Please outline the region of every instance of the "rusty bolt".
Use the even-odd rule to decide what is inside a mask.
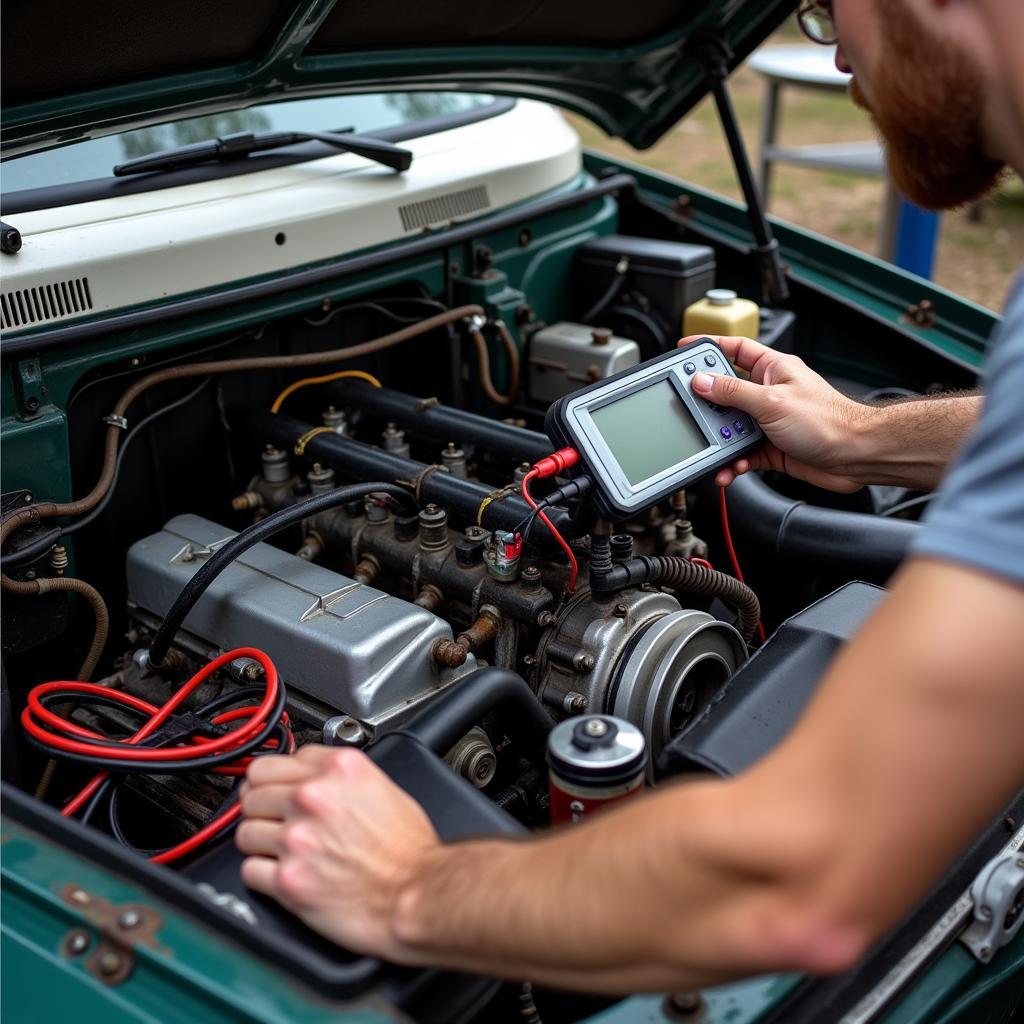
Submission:
[[[550,611],[542,611],[537,618],[537,625],[543,628],[546,628],[554,625],[557,621],[557,616]]]
[[[594,656],[584,650],[577,653],[573,659],[573,667],[578,671],[582,673],[588,673],[593,670],[595,662]]]
[[[619,603],[614,606],[613,613],[616,617],[624,618],[628,615],[628,610],[626,604]]]
[[[64,947],[67,954],[73,956],[77,956],[81,955],[88,949],[90,942],[89,934],[83,929],[77,929],[69,933],[65,941]]]
[[[579,714],[586,711],[589,703],[587,697],[581,693],[571,691],[564,697],[563,706],[566,711],[571,714]]]
[[[121,955],[113,951],[107,951],[100,956],[97,965],[100,973],[105,976],[109,977],[115,975],[122,969],[123,963]]]

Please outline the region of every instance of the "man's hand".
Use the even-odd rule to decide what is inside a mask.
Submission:
[[[773,469],[833,491],[852,492],[869,483],[933,489],[978,417],[983,400],[976,394],[947,395],[875,405],[858,402],[840,393],[795,355],[780,353],[744,337],[713,337],[732,363],[749,373],[750,380],[698,372],[693,379],[693,390],[701,397],[718,404],[742,409],[757,420],[768,438],[761,448],[717,473],[716,482],[725,487],[738,476],[751,470]],[[682,346],[698,339],[694,335],[678,342]]]
[[[732,363],[750,374],[750,381],[726,375],[699,373],[693,378],[693,390],[702,397],[718,404],[739,408],[755,417],[769,439],[759,449],[716,474],[716,484],[727,487],[737,475],[753,470],[773,469],[834,491],[853,492],[864,484],[852,475],[848,466],[853,461],[852,440],[863,422],[866,407],[841,394],[797,356],[777,352],[750,339],[738,337],[712,337]],[[679,341],[680,347],[698,339],[696,335]]]
[[[414,962],[413,953],[395,938],[391,926],[396,900],[432,851],[441,844],[422,808],[359,750],[308,745],[293,756],[262,757],[251,762],[240,800],[244,817],[236,832],[237,846],[247,856],[241,872],[247,886],[276,899],[316,931],[351,950],[385,957],[394,962]]]

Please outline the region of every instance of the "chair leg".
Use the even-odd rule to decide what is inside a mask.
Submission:
[[[760,165],[759,188],[763,205],[767,210],[771,182],[772,152],[775,146],[778,127],[780,84],[766,79],[766,93],[762,119]]]

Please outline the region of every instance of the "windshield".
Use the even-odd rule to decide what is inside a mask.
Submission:
[[[455,93],[424,93],[420,92],[329,97],[281,102],[172,122],[87,141],[9,160],[2,165],[2,186],[5,193],[63,185],[111,177],[113,165],[162,150],[237,132],[290,131],[334,131],[346,128],[368,134],[443,115],[454,115],[494,103],[492,96]]]

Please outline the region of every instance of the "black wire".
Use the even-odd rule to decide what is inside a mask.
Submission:
[[[375,492],[392,495],[415,507],[412,496],[407,489],[394,483],[382,482],[370,482],[336,488],[323,494],[316,495],[276,512],[240,532],[223,544],[201,567],[185,585],[168,612],[155,635],[149,651],[150,665],[159,666],[163,663],[174,637],[188,614],[205,591],[222,571],[244,552],[255,545],[309,517]]]
[[[32,562],[47,552],[60,538],[74,533],[91,523],[102,514],[113,497],[125,456],[132,442],[148,427],[158,419],[186,405],[211,383],[212,378],[208,377],[184,396],[171,403],[156,410],[139,421],[126,435],[118,453],[113,476],[109,488],[101,501],[88,514],[66,526],[54,528],[29,545],[14,552],[1,556],[0,566],[5,570]]]
[[[620,271],[617,265],[614,278],[606,290],[597,300],[581,317],[581,323],[590,324],[596,317],[600,315],[613,303],[625,286],[627,279],[629,266],[626,260],[626,266]]]
[[[63,528],[64,535],[73,534],[98,518],[112,499],[126,453],[131,442],[156,420],[171,412],[176,410],[187,404],[201,393],[212,382],[212,377],[207,377],[184,396],[144,417],[128,432],[119,450],[111,483],[102,500],[88,514]]]
[[[231,763],[252,754],[270,738],[278,727],[285,708],[287,696],[285,686],[279,680],[277,696],[264,727],[252,738],[236,748],[218,754],[164,761],[155,761],[145,765],[157,774],[182,774],[195,771],[207,772],[214,768]],[[80,754],[50,746],[26,732],[25,737],[30,744],[48,755],[58,759],[121,775],[139,773],[140,763],[122,759]]]

